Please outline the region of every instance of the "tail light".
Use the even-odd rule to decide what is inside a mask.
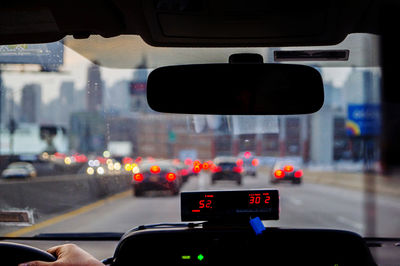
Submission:
[[[243,168],[238,166],[237,166],[233,168],[233,171],[237,173],[242,173],[243,172]]]
[[[122,160],[122,162],[125,166],[125,164],[129,164],[133,163],[133,159],[130,157],[124,157]]]
[[[138,182],[143,181],[144,177],[143,178],[143,174],[139,173],[135,174],[134,173],[133,179]]]
[[[199,160],[195,160],[193,163],[194,166],[199,165],[201,165],[201,162]]]
[[[274,176],[277,178],[283,178],[285,176],[285,172],[279,169],[280,170],[277,170],[274,172]]]
[[[223,169],[219,166],[216,166],[212,167],[212,172],[215,173],[223,171],[221,170]]]
[[[199,173],[201,170],[201,169],[200,165],[195,165],[193,168],[193,172],[195,173]]]
[[[247,159],[250,158],[252,154],[250,153],[252,152],[247,151],[244,153],[244,157]]]
[[[161,170],[159,166],[157,165],[153,165],[152,167],[151,165],[150,171],[151,173],[156,174],[160,173]]]
[[[299,170],[294,173],[294,177],[299,178],[301,178],[303,175],[303,171],[301,170]]]
[[[236,162],[237,166],[243,166],[243,160],[242,159],[238,159]]]
[[[189,174],[189,171],[186,169],[182,169],[181,171],[181,175],[185,176]]]
[[[206,170],[209,169],[209,165],[208,162],[204,162],[202,166],[202,168]]]
[[[254,166],[258,166],[259,164],[259,160],[257,159],[253,159],[252,162],[253,167]]]
[[[284,171],[287,172],[293,172],[294,168],[292,165],[287,165],[285,166],[284,167]]]
[[[174,181],[176,178],[176,174],[171,172],[172,173],[167,173],[166,175],[166,179],[169,181]]]

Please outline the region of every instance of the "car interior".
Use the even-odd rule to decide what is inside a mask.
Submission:
[[[33,260],[54,261],[58,259],[44,250],[56,245],[74,243],[86,250],[106,265],[342,265],[399,265],[400,259],[400,201],[400,137],[400,95],[396,78],[400,55],[397,44],[399,2],[387,0],[272,1],[202,0],[87,0],[27,1],[4,2],[0,8],[0,89],[13,81],[22,88],[20,75],[28,75],[29,82],[38,81],[34,76],[39,71],[48,87],[56,86],[52,75],[68,76],[74,74],[74,69],[62,70],[62,64],[91,65],[80,75],[82,87],[86,86],[86,75],[95,75],[100,67],[105,84],[117,83],[114,73],[131,78],[132,69],[148,70],[144,78],[146,92],[137,98],[139,111],[115,111],[123,105],[113,91],[100,97],[109,98],[111,119],[96,104],[96,100],[85,95],[71,97],[64,107],[87,98],[88,113],[67,117],[69,146],[74,144],[78,153],[89,141],[89,129],[100,127],[108,134],[121,118],[118,130],[124,136],[107,147],[122,155],[103,167],[89,164],[79,172],[71,167],[82,157],[61,157],[62,164],[52,168],[46,177],[35,171],[35,177],[22,180],[0,180],[0,265],[14,265]],[[150,166],[165,159],[184,158],[197,159],[189,145],[212,151],[213,156],[236,156],[245,152],[255,131],[254,152],[257,156],[257,172],[251,177],[244,176],[242,187],[221,181],[217,187],[208,180],[211,170],[205,168],[190,176],[184,162],[173,174],[174,188],[172,199],[150,192],[139,198],[130,191],[145,181],[140,174],[124,167],[126,140],[135,133],[142,136],[127,149],[146,151],[165,137],[166,148],[156,144],[152,154],[143,165]],[[355,106],[378,106],[379,125],[362,125],[369,130],[379,128],[378,138],[363,135],[363,126],[351,141],[350,150],[360,143],[359,154],[353,153],[328,170],[330,164],[311,164],[328,151],[325,133],[336,125],[323,124],[330,112],[341,113],[341,98],[328,90],[341,71],[350,77],[359,70],[378,74],[378,90],[350,88],[345,93],[358,100],[351,102]],[[292,136],[296,130],[282,125],[281,116],[288,120],[297,116],[310,117],[299,137],[309,149],[288,147],[284,155],[297,154],[309,160],[290,168],[301,171],[301,182],[272,182],[274,160],[261,155],[266,147],[282,148],[282,136]],[[57,53],[50,54],[49,63],[38,69],[10,57],[24,56],[24,45],[58,44],[71,56],[62,60]],[[204,127],[222,140],[222,122],[225,130],[247,138],[241,143],[241,137],[233,137],[227,153],[215,141],[209,148]],[[295,189],[320,193],[310,200],[321,212],[316,211],[300,197],[293,199],[287,196]],[[0,132],[14,132],[11,121],[0,107]],[[348,212],[344,205],[334,209],[328,204],[345,197],[358,203]],[[336,187],[337,180],[354,174],[356,165],[361,186],[357,191],[348,179]],[[125,198],[143,203],[140,208],[126,202],[126,211],[118,211],[114,204]],[[185,145],[179,132],[181,124],[193,133]],[[58,143],[58,137],[40,133],[42,143]],[[42,98],[47,104],[57,96],[42,89]],[[142,82],[130,84],[131,95],[138,95]],[[358,223],[345,217],[353,212],[365,219]],[[30,112],[22,107],[24,92],[16,102],[21,114]],[[0,134],[0,156],[5,155],[5,136]],[[83,127],[79,123],[95,112],[100,113]],[[341,177],[338,168],[348,162],[350,170]],[[114,173],[118,166],[124,174],[124,182]],[[280,130],[274,142],[260,135],[276,134]],[[50,172],[64,171],[64,176],[53,185],[58,176]],[[166,135],[147,133],[162,127]],[[34,200],[23,198],[36,188]],[[19,139],[10,137],[10,143],[17,148]],[[81,130],[83,141],[79,141],[74,128]],[[144,115],[147,120],[142,123],[132,119]],[[141,158],[130,162],[141,168]],[[106,229],[100,225],[104,220],[110,223]],[[373,156],[368,153],[370,142],[374,151]],[[138,103],[144,96],[146,108]],[[27,141],[23,146],[28,149],[33,142]],[[55,151],[46,155],[58,159]],[[78,183],[89,176],[89,183]],[[343,109],[344,116],[352,109]],[[222,117],[217,124],[213,117]],[[111,132],[106,143],[114,138]],[[96,199],[89,197],[96,190]],[[379,211],[382,204],[388,211]],[[133,221],[127,214],[138,217]],[[96,141],[104,141],[96,135]],[[132,178],[138,174],[141,180]]]

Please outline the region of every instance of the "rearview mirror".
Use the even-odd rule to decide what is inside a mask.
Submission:
[[[314,68],[302,65],[282,64],[214,64],[170,66],[158,68],[151,72],[148,78],[147,89],[147,98],[149,106],[155,111],[169,113],[202,114],[240,115],[273,115],[306,114],[316,112],[322,107],[324,99],[323,83],[320,73]]]

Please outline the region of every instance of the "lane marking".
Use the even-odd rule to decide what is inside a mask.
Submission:
[[[44,221],[31,226],[27,227],[5,234],[5,237],[18,237],[33,231],[47,227],[63,221],[77,216],[81,214],[86,213],[105,204],[106,203],[110,202],[127,197],[132,193],[130,189],[129,190],[115,194],[106,198],[84,206],[72,211],[59,215]]]

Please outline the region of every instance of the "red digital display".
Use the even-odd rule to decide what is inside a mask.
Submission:
[[[212,208],[212,201],[210,200],[200,200],[199,203],[199,207],[200,209],[205,208]]]
[[[279,219],[279,192],[275,189],[260,189],[256,190],[219,191],[181,192],[181,211],[182,221],[188,221],[235,220],[239,220],[244,221],[250,218],[258,217],[262,220],[275,220]]]
[[[249,204],[251,205],[268,204],[270,203],[270,198],[269,193],[250,193],[249,196]]]
[[[206,199],[202,199],[198,201],[198,209],[193,209],[192,212],[200,212],[201,209],[212,209],[213,207],[213,199],[211,199],[215,196],[211,194],[205,194],[204,197]]]

